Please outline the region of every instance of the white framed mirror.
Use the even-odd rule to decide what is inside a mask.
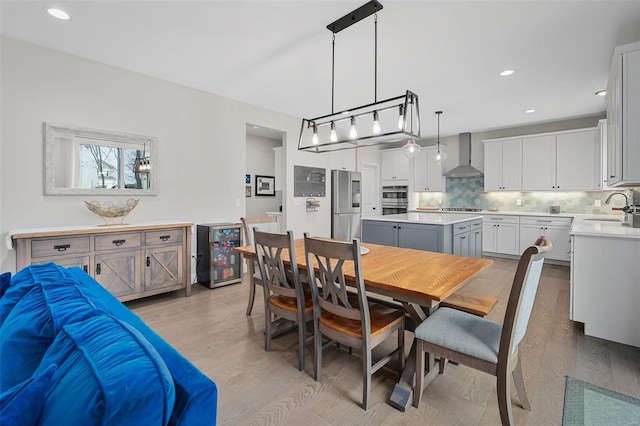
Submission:
[[[44,123],[45,167],[44,191],[46,195],[157,195],[157,138],[147,136],[50,123]]]

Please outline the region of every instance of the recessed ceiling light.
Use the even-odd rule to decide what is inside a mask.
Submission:
[[[606,90],[601,90],[595,93],[598,96],[605,96],[606,94]]]
[[[70,19],[70,15],[64,11],[60,9],[54,8],[48,8],[47,11],[50,15],[58,19],[64,20],[68,20]]]
[[[498,75],[503,76],[508,76],[513,74],[514,72],[515,71],[511,69],[507,69],[503,71]]]
[[[532,113],[533,113],[537,110],[533,109],[532,109],[525,110],[525,113],[529,114]]]

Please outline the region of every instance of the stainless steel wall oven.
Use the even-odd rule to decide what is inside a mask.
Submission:
[[[382,213],[383,215],[408,213],[408,186],[382,186]]]

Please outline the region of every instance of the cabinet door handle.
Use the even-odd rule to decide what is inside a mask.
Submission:
[[[121,239],[117,240],[113,240],[112,243],[117,246],[119,246],[123,245],[126,241],[125,239]]]
[[[398,229],[401,229],[401,226],[398,226]]]
[[[100,275],[101,273],[101,263],[97,263],[96,266],[96,275]]]
[[[162,241],[167,241],[171,238],[170,235],[163,235],[158,238]]]
[[[65,244],[63,245],[54,245],[54,250],[61,251],[59,252],[65,251],[71,247],[71,245],[69,244]]]
[[[146,266],[149,267],[150,267],[151,263],[150,258],[150,256],[147,256],[146,261]]]
[[[86,273],[88,273],[88,267],[87,265],[83,265],[83,271]]]
[[[461,239],[466,239],[466,236],[461,236]]]

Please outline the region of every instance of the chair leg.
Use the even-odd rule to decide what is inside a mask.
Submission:
[[[371,363],[371,358],[372,356],[370,348],[365,348],[363,345],[362,349],[363,371],[363,401],[362,406],[364,410],[367,410],[371,391],[371,378],[372,374]]]
[[[298,327],[299,351],[298,355],[299,359],[299,365],[298,367],[300,371],[304,371],[305,360],[306,348],[306,324],[302,316],[298,314]]]
[[[415,361],[416,365],[416,375],[415,386],[413,392],[413,406],[418,408],[422,396],[423,390],[423,386],[425,371],[425,357],[423,341],[416,338],[414,342],[416,346],[416,357]]]
[[[503,368],[498,370],[497,379],[497,391],[498,403],[502,425],[505,426],[509,426],[514,425],[512,408],[511,403],[511,379],[507,370]]]
[[[272,318],[270,310],[269,311],[268,301],[265,301],[265,351],[270,351],[271,334],[272,326]]]
[[[439,360],[439,374],[444,374],[445,368],[447,361],[447,359],[443,357],[440,357]]]
[[[322,351],[323,351],[322,336],[316,324],[314,324],[315,354],[315,368],[314,379],[319,382],[321,375]]]
[[[516,390],[520,400],[522,407],[526,410],[531,410],[530,404],[527,396],[523,376],[522,369],[522,365],[519,352],[518,351],[517,363],[513,371],[513,376]]]
[[[250,284],[249,282],[249,298],[246,312],[246,316],[251,314],[255,298],[256,284],[254,276],[256,271],[257,263],[254,261],[248,261],[247,264]]]

